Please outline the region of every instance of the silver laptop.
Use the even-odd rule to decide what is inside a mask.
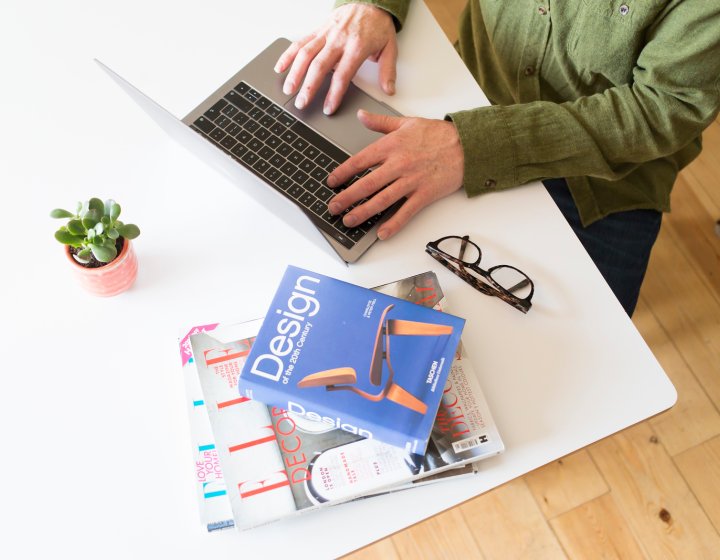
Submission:
[[[278,39],[257,56],[193,110],[181,121],[101,62],[97,62],[164,130],[201,159],[247,187],[248,193],[270,211],[275,219],[283,220],[302,234],[332,249],[347,263],[355,262],[377,239],[377,227],[395,211],[395,206],[356,228],[347,228],[342,223],[342,216],[332,216],[327,210],[327,201],[337,193],[325,185],[325,178],[334,167],[378,138],[380,134],[368,130],[359,123],[355,114],[359,108],[382,114],[399,115],[396,111],[351,84],[340,109],[330,117],[323,114],[322,105],[330,83],[329,76],[310,105],[301,111],[294,107],[294,97],[283,93],[284,76],[274,72],[273,68],[277,60],[291,43],[286,39]],[[260,180],[248,184],[248,172]],[[361,174],[347,183],[352,184]]]

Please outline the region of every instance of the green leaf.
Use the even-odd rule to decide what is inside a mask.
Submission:
[[[89,211],[95,211],[98,215],[98,221],[99,221],[104,212],[104,203],[98,198],[91,198],[88,202],[88,207]]]
[[[70,212],[66,210],[58,208],[54,209],[50,212],[50,217],[55,218],[72,218],[74,215]]]
[[[97,235],[101,235],[104,233],[105,229],[102,221],[99,221],[94,228],[95,231]]]
[[[82,221],[78,219],[73,219],[68,222],[66,226],[69,232],[75,235],[80,235],[85,236],[86,230],[82,223]]]
[[[102,246],[103,245],[106,247],[115,247],[115,240],[108,238],[104,238],[102,242]]]
[[[95,231],[92,227],[90,230],[89,228],[86,234],[87,239],[91,241],[95,239],[96,235]]]
[[[89,209],[83,218],[82,221],[83,224],[88,230],[94,227],[100,220],[102,216],[98,211],[93,209]]]
[[[112,261],[116,257],[117,253],[115,247],[108,247],[100,245],[92,244],[91,243],[90,247],[93,254],[98,261],[107,263]]]
[[[131,224],[125,224],[117,228],[120,235],[126,239],[134,239],[140,235],[140,231],[137,225]]]
[[[59,242],[67,245],[76,246],[81,246],[84,240],[83,236],[74,235],[65,229],[64,228],[57,231],[54,236]]]
[[[119,204],[113,200],[109,199],[111,200],[106,201],[106,208],[109,207],[109,211],[108,213],[112,220],[117,220],[121,212],[121,208]]]
[[[107,230],[112,224],[112,222],[109,216],[105,215],[101,218],[101,222],[105,227]]]
[[[113,228],[111,228],[107,233],[108,238],[113,239],[111,240],[116,240],[120,235],[117,229]]]
[[[78,215],[79,216],[83,210],[84,205],[83,203],[79,201],[76,206],[76,215]]]
[[[76,254],[75,256],[76,260],[83,263],[87,263],[90,261],[90,257],[92,253],[90,248],[86,248]]]

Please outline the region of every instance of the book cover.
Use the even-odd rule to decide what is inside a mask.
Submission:
[[[424,455],[465,321],[456,316],[296,267],[288,266],[238,380],[238,388],[242,395],[313,420],[318,420],[357,435],[403,448],[407,453]]]

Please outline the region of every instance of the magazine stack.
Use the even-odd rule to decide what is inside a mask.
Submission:
[[[208,532],[231,527],[245,530],[293,515],[357,499],[476,474],[479,460],[503,452],[504,446],[460,338],[464,321],[445,312],[446,301],[435,274],[430,271],[369,290],[294,267],[288,267],[266,318],[232,324],[212,324],[193,327],[179,340],[190,423],[196,488],[201,520]]]

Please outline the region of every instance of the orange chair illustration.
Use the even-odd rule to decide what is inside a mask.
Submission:
[[[298,388],[320,387],[324,386],[329,391],[349,390],[368,400],[375,402],[387,399],[409,409],[424,415],[427,411],[427,405],[419,399],[395,383],[393,379],[395,375],[390,358],[390,340],[391,335],[402,336],[433,336],[450,335],[453,330],[452,326],[395,319],[387,319],[387,315],[395,305],[388,305],[381,315],[375,340],[369,374],[369,380],[374,386],[382,386],[383,362],[387,363],[388,375],[383,388],[378,394],[371,394],[353,385],[357,382],[357,373],[353,367],[341,367],[310,374],[301,379],[298,383]]]

